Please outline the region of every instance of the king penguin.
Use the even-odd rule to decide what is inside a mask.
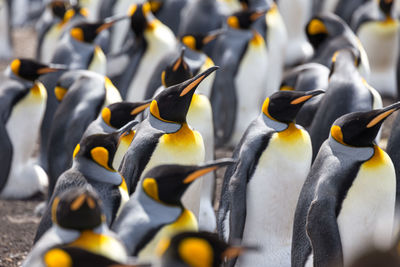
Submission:
[[[86,10],[76,7],[70,6],[67,1],[59,0],[55,0],[48,3],[45,10],[43,14],[39,20],[36,25],[36,29],[38,34],[38,41],[36,49],[36,58],[40,61],[46,63],[50,63],[54,55],[54,52],[58,42],[62,35],[70,24],[74,21],[81,20],[86,17]]]
[[[145,173],[144,178],[141,182],[137,191],[124,207],[121,213],[111,227],[123,241],[130,255],[137,256],[140,261],[153,260],[156,258],[157,247],[170,240],[174,234],[184,231],[198,231],[197,221],[193,213],[184,206],[181,201],[181,197],[193,181],[205,174],[216,169],[233,163],[232,159],[225,159],[198,165],[184,165],[170,164],[157,166]]]
[[[0,59],[8,59],[12,57],[13,55],[13,49],[11,31],[10,4],[11,0],[0,0]]]
[[[14,59],[5,71],[5,78],[2,83],[0,89],[1,114],[0,133],[1,138],[0,149],[1,153],[0,198],[27,198],[39,192],[43,192],[47,183],[47,175],[40,166],[36,165],[36,160],[32,157],[35,150],[35,145],[38,140],[40,125],[45,111],[47,95],[46,89],[42,83],[37,80],[40,76],[47,73],[59,70],[32,60],[24,59]]]
[[[396,190],[396,178],[393,164],[390,158],[374,141],[382,123],[386,118],[400,107],[400,102],[383,108],[370,111],[349,113],[337,119],[332,125],[330,135],[321,147],[300,193],[294,219],[292,246],[292,266],[348,266],[361,253],[370,248],[386,249],[390,247],[392,243]]]
[[[147,87],[154,71],[164,56],[175,49],[177,41],[172,31],[152,15],[151,11],[151,7],[149,3],[132,5],[129,12],[131,23],[131,29],[135,35],[134,43],[128,48],[126,53],[129,60],[124,65],[117,61],[117,65],[110,63],[109,68],[110,70],[109,75],[117,87],[121,92],[122,97],[129,101],[139,101],[144,100]]]
[[[196,181],[187,191],[183,197],[183,202],[194,214],[199,222],[199,229],[203,230],[212,231],[216,230],[216,220],[213,205],[213,201],[215,189],[215,174],[212,172],[206,175],[203,179]],[[204,142],[205,152],[205,160],[208,161],[214,160],[214,129],[212,115],[211,103],[206,95],[197,92],[203,84],[203,81],[194,94],[191,101],[187,115],[187,120],[188,124],[201,134]],[[186,50],[182,49],[180,56],[168,66],[166,67],[161,76],[162,84],[158,91],[159,92],[171,86],[181,83],[188,79],[193,77],[191,69],[184,56]],[[211,78],[212,74],[205,78],[205,82]]]
[[[327,92],[321,102],[316,112],[312,123],[309,129],[313,147],[313,159],[314,159],[321,145],[329,136],[330,127],[335,120],[341,116],[347,113],[359,111],[366,111],[382,107],[382,100],[378,92],[367,83],[359,73],[357,69],[359,58],[356,52],[351,49],[345,49],[335,53],[332,59],[332,63]]]
[[[81,137],[83,138],[90,135],[102,133],[110,133],[122,127],[129,122],[135,119],[138,115],[149,107],[152,99],[144,101],[138,102],[128,102],[124,101],[115,103],[103,108],[97,119],[91,123],[89,125]],[[135,130],[131,130],[130,132],[120,138],[120,140],[112,165],[114,169],[118,170],[123,158],[129,147],[132,141],[135,134]]]
[[[55,113],[51,127],[47,148],[48,160],[49,190],[49,196],[51,196],[58,177],[62,173],[70,167],[72,162],[72,157],[74,149],[81,139],[84,132],[90,123],[96,119],[103,107],[113,103],[122,101],[121,97],[118,91],[108,78],[94,72],[82,70],[75,70],[64,73],[61,77],[55,90],[56,96],[58,100],[62,100]]]
[[[206,267],[221,267],[224,260],[228,260],[236,257],[250,249],[250,247],[234,245],[231,245],[218,238],[217,234],[201,231],[203,232],[184,232],[177,234],[166,244],[166,248],[162,248],[162,256],[160,262],[154,266],[157,267],[165,267],[188,266],[196,266],[200,265]]]
[[[119,19],[113,19],[97,23],[91,23],[83,22],[75,24],[65,33],[58,43],[52,59],[52,63],[65,65],[70,69],[77,69],[90,70],[98,73],[104,75],[106,71],[106,57],[99,43],[106,38],[106,35],[102,36],[101,32],[105,30]],[[40,165],[47,171],[47,143],[49,139],[51,124],[59,102],[56,98],[54,91],[58,80],[63,73],[45,75],[42,80],[48,92],[48,96],[45,115],[42,123],[40,137],[41,135],[40,148]]]
[[[379,2],[371,1],[357,9],[353,17],[352,24],[353,28],[360,40],[367,54],[371,72],[367,81],[383,95],[396,98],[398,93],[397,82],[397,59],[399,55],[400,24],[396,14],[394,14],[394,8],[393,1],[381,0]]]
[[[217,147],[225,145],[232,146],[236,145],[251,121],[258,115],[263,99],[265,99],[266,81],[266,74],[268,61],[266,44],[263,38],[258,32],[250,30],[252,23],[257,19],[265,15],[265,10],[246,10],[234,14],[228,17],[226,21],[228,25],[225,33],[221,35],[217,38],[213,53],[213,58],[216,65],[221,66],[221,71],[216,74],[210,98],[214,114],[214,119],[216,142]],[[252,88],[250,94],[248,88]]]
[[[119,130],[109,134],[97,134],[85,137],[76,147],[74,151],[72,166],[58,177],[52,196],[50,196],[47,207],[41,220],[35,238],[35,243],[52,225],[51,216],[53,204],[61,193],[69,189],[75,189],[90,184],[97,192],[103,204],[102,210],[104,212],[107,225],[111,225],[118,213],[129,198],[127,187],[125,180],[112,166],[119,139],[138,122],[132,121]]]
[[[51,210],[51,217],[53,221],[53,225],[34,245],[24,262],[23,266],[29,267],[32,266],[38,267],[53,266],[66,266],[61,264],[62,255],[59,253],[47,253],[48,250],[57,245],[68,245],[68,247],[74,247],[84,249],[97,254],[102,255],[110,259],[125,262],[127,261],[127,253],[122,243],[108,227],[105,223],[105,217],[102,211],[102,203],[94,189],[91,186],[87,185],[72,189],[68,189],[55,198]]]
[[[137,185],[143,174],[151,168],[157,165],[164,164],[198,164],[204,162],[205,152],[203,140],[199,132],[191,129],[187,122],[186,116],[195,90],[204,79],[219,67],[212,67],[207,70],[184,82],[167,88],[159,93],[153,100],[150,106],[150,112],[145,120],[143,120],[137,130],[134,138],[121,164],[120,171],[127,181],[130,194],[134,193]]]
[[[310,137],[306,131],[294,123],[297,113],[306,101],[325,91],[319,90],[309,92],[291,91],[279,91],[265,99],[261,114],[252,122],[234,151],[233,158],[238,161],[228,168],[224,178],[218,213],[218,233],[227,241],[232,242],[238,239],[247,244],[259,246],[262,251],[246,254],[238,259],[237,266],[290,266],[290,245],[293,216],[300,191],[311,165],[312,150]],[[235,266],[235,261],[231,261],[227,266]],[[263,204],[262,213],[258,208]]]

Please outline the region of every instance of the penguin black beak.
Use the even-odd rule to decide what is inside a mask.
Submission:
[[[310,99],[315,96],[325,93],[325,91],[323,90],[318,89],[316,90],[306,92],[304,96],[299,97],[291,101],[291,104],[295,105],[298,104],[302,103]]]
[[[181,52],[179,57],[173,66],[173,70],[174,72],[178,69],[181,64],[183,64],[184,60],[185,47],[182,47]]]
[[[148,107],[149,107],[152,101],[152,99],[148,99],[150,100],[146,100],[140,103],[137,107],[132,110],[130,114],[132,115],[136,115],[140,113]]]
[[[105,19],[103,24],[99,26],[96,30],[96,32],[97,34],[104,30],[109,28],[115,23],[122,20],[130,18],[130,17],[126,15],[121,15],[123,16],[116,16],[110,17]]]
[[[197,75],[194,77],[188,80],[181,85],[181,90],[180,97],[184,96],[191,91],[196,89],[202,80],[208,76],[213,72],[219,68],[218,66],[214,66],[212,67],[211,67],[202,73]]]
[[[135,120],[131,121],[113,133],[117,134],[118,138],[120,138],[126,134],[131,130],[132,130],[134,126],[136,126],[139,122]]]
[[[56,64],[51,64],[45,67],[39,68],[37,71],[38,74],[41,75],[49,73],[61,71],[68,70],[68,67],[66,65]]]
[[[227,158],[226,159],[222,159],[218,160],[198,166],[195,170],[186,177],[183,181],[184,184],[192,183],[194,181],[198,178],[210,172],[222,167],[230,165],[236,163],[235,159]]]
[[[400,109],[400,102],[397,102],[382,109],[376,114],[374,116],[367,125],[366,127],[369,128],[373,127],[383,121],[394,112],[399,109]]]
[[[250,16],[250,20],[253,22],[259,18],[264,15],[269,11],[265,9],[266,10],[257,10],[253,12]]]
[[[203,45],[205,45],[209,43],[214,40],[219,36],[226,33],[226,29],[217,29],[219,30],[212,31],[208,33],[206,37],[204,37],[202,41]]]

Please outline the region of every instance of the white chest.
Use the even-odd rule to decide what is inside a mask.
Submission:
[[[53,57],[54,52],[57,44],[62,33],[63,29],[63,27],[58,24],[54,25],[53,25],[45,35],[41,46],[41,59],[40,57],[41,62],[46,63],[50,63]]]
[[[308,134],[304,131],[299,130],[297,137],[289,140],[284,138],[279,138],[278,134],[274,134],[267,148],[262,154],[252,177],[247,186],[246,195],[246,218],[245,227],[243,235],[243,242],[257,245],[261,247],[262,253],[248,253],[240,257],[240,266],[290,266],[290,254],[293,219],[297,201],[302,186],[310,169],[311,163],[311,143]]]
[[[168,53],[172,51],[175,47],[176,41],[174,35],[170,29],[164,25],[159,22],[156,24],[155,29],[151,31],[149,30],[146,31],[145,35],[147,42],[147,47],[145,52],[139,63],[138,68],[129,86],[127,96],[127,101],[140,101],[144,99],[145,92],[147,88],[148,83],[152,76],[161,59]]]
[[[256,44],[250,42],[246,51],[239,65],[238,71],[235,78],[235,83],[237,98],[237,106],[235,127],[231,141],[233,145],[237,144],[250,123],[259,115],[260,108],[264,99],[266,86],[265,83],[265,77],[267,70],[267,53],[264,41],[260,38],[260,43]]]
[[[391,245],[394,216],[394,209],[396,189],[396,180],[393,165],[389,157],[383,152],[381,161],[373,160],[363,164],[360,169],[342,204],[342,208],[337,219],[342,243],[345,266],[349,264],[358,254],[371,246],[380,249],[387,249]]]

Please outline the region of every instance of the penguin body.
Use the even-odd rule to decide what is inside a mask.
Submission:
[[[11,27],[10,20],[11,22],[10,13],[10,2],[12,1],[6,0],[1,0],[0,3],[0,19],[1,17],[0,26],[0,58],[3,59],[8,59],[12,57],[13,55],[12,41],[11,32]]]
[[[278,2],[278,7],[286,26],[288,38],[287,46],[286,50],[285,65],[292,66],[304,62],[311,57],[313,53],[313,49],[311,45],[307,42],[306,36],[304,32],[304,27],[309,19],[311,15],[311,1],[307,0],[299,0],[293,1],[283,0]]]
[[[381,0],[382,4],[375,2],[369,2],[358,8],[354,14],[352,22],[353,28],[360,40],[367,54],[370,66],[371,72],[368,80],[371,85],[378,90],[381,94],[393,97],[397,97],[397,75],[396,71],[397,65],[397,59],[399,55],[399,29],[400,25],[398,20],[391,10],[394,5],[390,4],[383,4],[386,2]],[[380,53],[376,51],[388,51],[385,53]]]
[[[74,149],[81,139],[81,138],[89,123],[96,119],[102,108],[108,105],[122,100],[117,89],[116,89],[108,78],[96,73],[82,70],[66,72],[60,79],[58,83],[60,86],[56,87],[56,95],[61,101],[54,116],[48,143],[48,155],[49,195],[51,196],[58,177],[62,173],[70,167],[72,162],[72,157]],[[64,90],[68,90],[65,96],[61,99]]]
[[[108,74],[121,92],[122,97],[129,101],[142,101],[145,97],[146,90],[155,69],[164,56],[175,49],[176,41],[174,34],[170,29],[153,16],[151,12],[151,7],[149,3],[142,4],[132,5],[130,11],[131,29],[135,35],[133,43],[126,48],[126,50],[121,57],[125,55],[123,67],[121,62],[116,59],[116,63],[110,63],[109,69],[113,72]]]
[[[39,136],[39,130],[46,105],[47,94],[46,89],[41,82],[37,81],[40,75],[45,73],[57,71],[58,70],[34,61],[22,59],[14,59],[6,71],[8,78],[4,80],[1,90],[2,114],[1,130],[2,140],[2,171],[0,195],[3,198],[27,198],[39,192],[43,192],[44,188],[47,184],[47,175],[36,163],[32,156],[35,149],[35,144]],[[26,135],[27,131],[32,134]]]
[[[45,232],[43,236],[35,243],[31,251],[25,260],[23,266],[51,266],[51,262],[57,262],[56,259],[60,259],[60,254],[54,254],[55,258],[47,254],[48,250],[55,246],[64,245],[84,249],[116,261],[126,262],[127,258],[126,250],[121,242],[103,221],[103,214],[100,200],[94,189],[89,186],[84,186],[65,191],[56,198],[52,210],[53,226]]]
[[[282,82],[280,86],[280,90],[285,90],[308,91],[320,89],[325,91],[328,87],[328,83],[329,69],[325,66],[321,64],[315,63],[307,63],[296,67],[286,72],[282,79]],[[302,126],[307,129],[309,128],[311,124],[315,114],[323,98],[323,95],[320,95],[313,98],[306,102],[299,112],[296,117],[296,123]]]
[[[328,137],[331,124],[339,117],[347,113],[358,111],[367,111],[373,109],[382,107],[382,99],[375,89],[368,85],[358,72],[354,61],[358,61],[351,50],[340,50],[333,59],[335,61],[331,67],[331,72],[327,92],[320,104],[316,112],[312,123],[309,129],[313,145],[313,158],[315,158],[320,146]]]
[[[356,112],[344,115],[335,121],[331,128],[331,135],[323,144],[315,160],[302,189],[298,202],[294,218],[292,252],[292,266],[309,266],[313,263],[319,266],[347,266],[360,254],[371,248],[387,249],[391,246],[393,229],[396,180],[393,165],[388,155],[373,142],[384,119],[400,107],[397,103],[385,108],[364,112]]]
[[[129,198],[128,192],[125,180],[118,172],[113,169],[112,164],[117,147],[118,140],[125,132],[129,131],[132,126],[136,121],[128,124],[116,132],[109,134],[98,134],[89,136],[83,139],[76,147],[74,151],[74,159],[71,168],[62,173],[58,179],[53,192],[38,228],[35,238],[35,242],[52,226],[51,217],[51,208],[56,198],[62,193],[68,189],[74,189],[85,186],[89,184],[95,189],[103,203],[102,209],[106,220],[107,225],[111,225],[119,211]]]
[[[214,113],[214,122],[216,134],[216,140],[217,146],[226,145],[233,146],[238,143],[242,135],[253,118],[257,117],[260,107],[265,96],[266,85],[265,75],[267,68],[267,52],[265,42],[261,35],[254,31],[240,29],[240,21],[232,24],[237,26],[236,29],[228,28],[225,33],[218,38],[215,45],[214,56],[215,64],[221,66],[221,72],[217,73],[215,79],[212,91],[211,100]],[[266,12],[260,12],[244,11],[228,17],[227,22],[232,21],[239,20],[238,17],[243,15],[243,17],[249,16],[248,23],[252,23],[253,20],[263,15]],[[253,88],[250,95],[247,88]]]
[[[157,165],[170,163],[191,164],[197,164],[203,162],[205,156],[203,139],[197,131],[192,130],[185,120],[194,91],[203,79],[217,69],[217,67],[211,67],[206,71],[184,82],[174,86],[169,87],[158,94],[152,102],[150,106],[150,113],[146,119],[139,125],[134,138],[125,156],[120,168],[121,173],[127,180],[130,194],[134,193],[136,186],[144,173],[151,168]]]
[[[340,17],[349,25],[351,25],[354,16],[357,9],[361,6],[370,1],[366,0],[361,0],[351,1],[341,0],[337,0],[337,3],[333,13],[337,14]]]
[[[91,70],[100,74],[104,75],[106,67],[106,59],[102,49],[98,44],[107,37],[107,31],[103,36],[101,32],[111,26],[115,21],[112,20],[107,22],[93,23],[94,24],[84,22],[75,24],[64,34],[58,43],[51,63],[66,65],[70,70],[75,69]],[[58,104],[54,91],[58,80],[63,73],[58,73],[45,75],[41,80],[48,91],[48,97],[45,114],[41,128],[40,153],[40,165],[47,171],[47,141],[48,141],[54,114],[55,114]]]
[[[253,121],[242,138],[240,143],[235,149],[233,158],[238,160],[235,164],[228,168],[225,174],[218,213],[218,231],[225,240],[231,242],[238,239],[242,240],[244,244],[253,244],[263,250],[238,257],[237,266],[290,266],[290,246],[292,223],[292,218],[300,190],[310,168],[312,151],[310,138],[306,131],[293,123],[296,114],[305,101],[318,94],[323,93],[322,89],[310,92],[281,91],[274,94],[266,99],[262,108],[263,112]],[[258,209],[261,202],[263,206],[262,212]],[[234,266],[236,261],[232,261],[227,265]]]
[[[155,260],[157,247],[168,241],[175,234],[184,231],[197,231],[197,222],[195,216],[181,202],[181,197],[190,184],[200,176],[216,169],[220,166],[231,164],[232,160],[221,160],[200,165],[160,165],[152,169],[143,176],[145,177],[134,195],[126,205],[117,219],[113,224],[112,228],[123,241],[129,254],[138,257],[140,261],[147,260]]]

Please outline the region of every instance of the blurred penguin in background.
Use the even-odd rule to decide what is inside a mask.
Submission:
[[[10,8],[11,0],[0,0],[0,59],[9,59],[13,57],[13,48],[12,44],[11,27],[11,15]]]
[[[371,71],[368,81],[372,86],[378,90],[382,95],[394,98],[398,97],[398,89],[397,64],[399,53],[400,24],[395,9],[394,0],[381,0],[379,1],[371,1],[363,5],[356,9],[352,19],[352,27],[359,38],[367,54]]]

